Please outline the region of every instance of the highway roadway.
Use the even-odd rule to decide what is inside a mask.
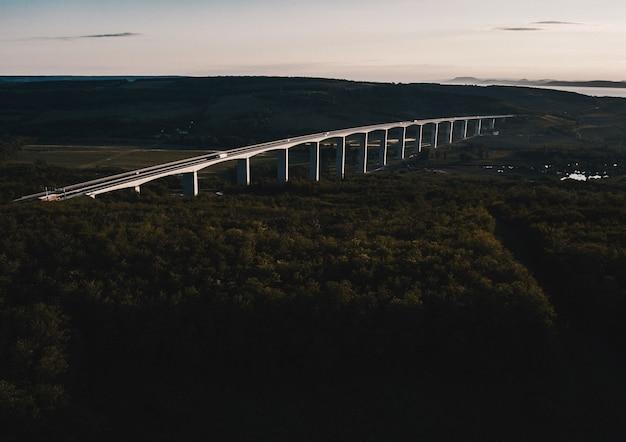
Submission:
[[[93,198],[100,194],[122,189],[131,188],[139,189],[142,184],[167,176],[183,174],[193,174],[196,180],[197,171],[223,162],[244,159],[249,161],[251,157],[275,150],[287,150],[295,146],[310,143],[317,143],[335,138],[344,138],[359,134],[367,134],[378,131],[387,131],[391,129],[418,126],[435,125],[437,134],[440,124],[448,123],[452,125],[458,121],[494,121],[515,117],[512,115],[489,115],[487,116],[468,116],[406,121],[365,126],[318,133],[290,138],[212,153],[122,173],[64,187],[19,198],[15,202],[33,200],[52,201],[65,200],[80,196],[89,196]],[[435,138],[435,146],[438,144]]]

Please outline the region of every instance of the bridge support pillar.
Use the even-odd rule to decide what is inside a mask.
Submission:
[[[278,163],[278,181],[281,183],[287,183],[289,179],[289,153],[288,149],[282,149],[277,151]]]
[[[418,128],[418,132],[416,136],[416,152],[421,154],[423,142],[423,130],[424,126],[419,124]]]
[[[465,120],[464,123],[464,132],[463,139],[467,139],[468,137],[468,130],[469,120]]]
[[[387,165],[388,140],[388,130],[383,131],[383,136],[381,141],[381,145],[379,153],[379,164],[382,168],[383,167]]]
[[[141,193],[141,189],[139,185],[133,187],[135,188],[133,189],[136,194],[140,194]]]
[[[320,181],[320,143],[316,142],[310,147],[309,170],[309,178],[314,181]]]
[[[435,123],[435,127],[433,133],[433,138],[431,143],[431,147],[436,148],[438,147],[439,127],[439,123]]]
[[[336,174],[339,179],[344,179],[345,175],[346,148],[346,142],[345,137],[340,137],[337,142],[336,159]]]
[[[182,178],[183,192],[185,196],[190,197],[194,197],[198,195],[198,183],[197,170],[192,172],[182,174]]]
[[[490,125],[490,129],[494,130],[495,128],[496,123],[496,119],[494,117],[492,120],[491,118]]]
[[[237,160],[237,184],[242,185],[250,185],[251,180],[250,177],[250,158],[243,159]]]
[[[480,136],[482,131],[482,119],[478,119],[476,129],[476,136]]]
[[[450,121],[449,134],[449,141],[448,139],[449,144],[453,144],[454,138],[454,121]]]
[[[404,160],[406,156],[406,138],[407,128],[403,126],[403,129],[400,142],[400,147],[398,156],[400,160]]]
[[[369,134],[365,132],[363,146],[360,154],[359,161],[359,172],[365,174],[367,173],[368,153]]]

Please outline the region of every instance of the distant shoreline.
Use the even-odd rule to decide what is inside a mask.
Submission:
[[[626,99],[626,82],[591,81],[583,82],[575,82],[552,80],[531,81],[527,80],[520,80],[520,82],[516,82],[509,80],[503,80],[500,82],[496,80],[482,80],[471,77],[458,77],[448,81],[441,82],[442,85],[471,86],[483,87],[496,86],[530,88],[574,93],[594,97],[606,97]]]
[[[528,80],[524,79],[518,80],[490,79],[481,79],[473,77],[457,77],[450,80],[446,80],[441,84],[452,84],[473,85],[486,86],[490,85],[503,86],[515,86],[522,87],[529,86],[548,87],[552,86],[565,87],[600,88],[607,88],[626,89],[626,81],[615,81],[601,80],[579,81],[549,80]]]

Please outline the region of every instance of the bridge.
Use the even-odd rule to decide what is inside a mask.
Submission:
[[[320,181],[320,152],[322,144],[327,145],[331,142],[336,148],[336,173],[338,178],[343,179],[346,173],[346,160],[347,138],[359,137],[359,148],[358,171],[363,174],[368,173],[368,155],[370,145],[377,141],[379,148],[378,162],[380,167],[386,167],[389,157],[390,132],[396,131],[398,147],[397,159],[405,160],[410,139],[415,154],[421,152],[423,147],[436,148],[443,144],[450,144],[483,134],[485,130],[494,130],[497,121],[515,117],[512,115],[489,115],[487,116],[472,116],[450,117],[379,124],[312,134],[212,153],[114,175],[31,195],[24,196],[14,201],[27,201],[31,200],[52,201],[65,200],[80,196],[87,196],[94,198],[98,195],[122,189],[133,189],[138,193],[143,184],[161,178],[174,175],[181,175],[184,194],[188,196],[196,196],[198,192],[198,171],[227,161],[236,161],[237,175],[237,182],[242,185],[250,185],[250,158],[270,152],[276,152],[278,159],[278,181],[284,183],[289,180],[289,149],[304,145],[309,147],[309,176],[311,180]],[[409,132],[414,132],[414,138],[408,138]]]

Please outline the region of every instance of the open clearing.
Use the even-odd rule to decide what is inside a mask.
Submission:
[[[212,150],[181,149],[151,149],[128,146],[89,146],[67,145],[30,145],[25,147],[11,159],[11,163],[31,163],[42,161],[50,165],[73,168],[86,169],[103,167],[125,169],[131,170],[144,167],[148,167],[156,164],[174,161],[213,152]]]

